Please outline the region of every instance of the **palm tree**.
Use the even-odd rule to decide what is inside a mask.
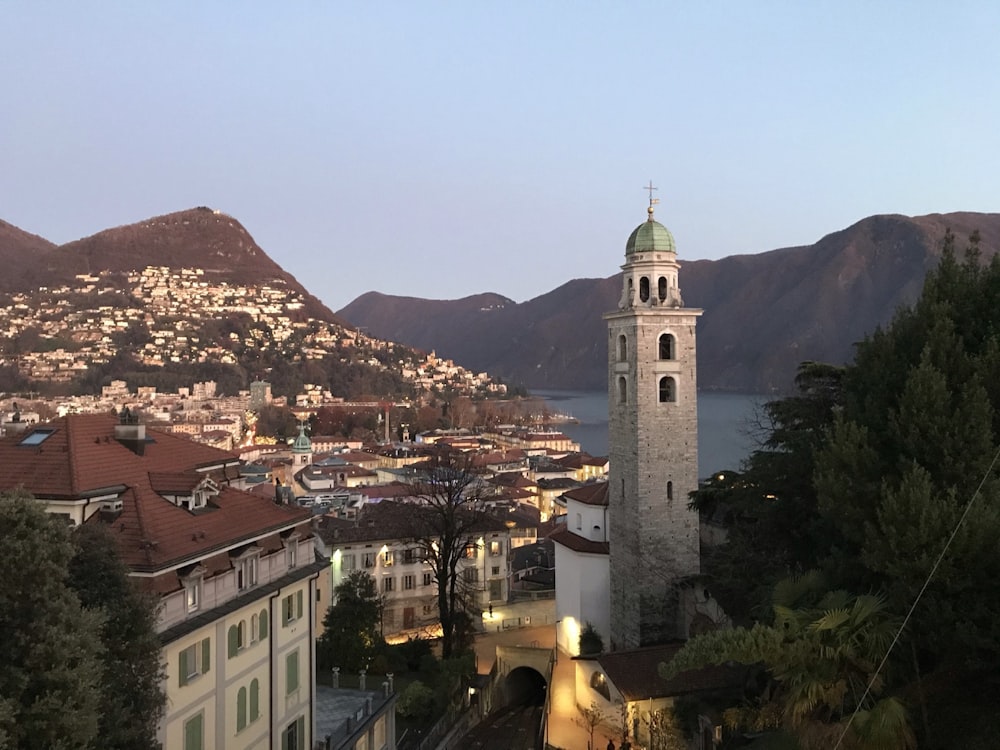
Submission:
[[[903,704],[893,696],[880,697],[885,685],[885,673],[879,669],[898,629],[898,622],[887,613],[882,595],[853,595],[843,591],[826,591],[821,574],[811,572],[799,578],[787,579],[777,584],[772,595],[774,623],[712,632],[691,639],[671,662],[659,665],[660,676],[668,679],[685,670],[734,661],[749,665],[761,665],[769,681],[753,703],[726,711],[727,724],[757,731],[781,728],[795,737],[803,750],[838,747],[847,750],[909,750],[917,745]]]

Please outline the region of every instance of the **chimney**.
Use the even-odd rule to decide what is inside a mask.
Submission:
[[[121,444],[139,456],[143,456],[146,443],[145,426],[139,422],[138,416],[132,414],[128,407],[124,407],[119,414],[119,423],[114,428],[114,437]]]
[[[361,669],[359,676],[359,690],[366,690],[366,669]]]
[[[390,672],[386,674],[388,685],[388,694],[392,693],[394,689],[394,673]]]
[[[332,672],[332,688],[339,688],[339,675],[340,667],[333,667]]]
[[[371,696],[365,698],[365,715],[371,715],[372,713],[373,702]]]

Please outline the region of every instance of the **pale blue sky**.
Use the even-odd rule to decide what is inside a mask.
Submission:
[[[203,204],[239,218],[267,253],[335,310],[367,290],[448,300],[490,290],[523,302],[577,277],[606,277],[618,271],[627,234],[645,217],[647,180],[659,186],[657,217],[675,233],[681,262],[811,243],[872,213],[997,212],[1000,137],[1000,2],[319,2],[59,2],[6,0],[0,4],[0,218],[59,243],[113,226]]]

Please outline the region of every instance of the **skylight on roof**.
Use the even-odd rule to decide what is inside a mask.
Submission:
[[[22,446],[37,446],[43,443],[49,436],[56,431],[53,429],[36,429],[23,438],[18,444]]]

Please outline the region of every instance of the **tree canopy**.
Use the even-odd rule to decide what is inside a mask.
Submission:
[[[99,679],[100,694],[99,725],[100,747],[106,750],[129,750],[140,747],[152,748],[157,746],[156,736],[158,724],[164,713],[166,697],[163,687],[164,673],[160,643],[156,630],[158,600],[155,595],[141,593],[129,576],[128,567],[120,560],[116,541],[104,526],[88,523],[73,533],[74,556],[70,564],[69,585],[77,594],[84,608],[101,615],[100,637],[104,652]]]
[[[345,672],[357,672],[361,669],[367,669],[371,660],[384,644],[381,632],[382,598],[378,593],[375,580],[364,570],[353,571],[335,587],[335,603],[329,607],[324,619],[324,631],[317,643],[317,660],[321,669],[339,667]]]
[[[963,261],[956,257],[954,236],[946,235],[939,265],[928,274],[920,300],[857,345],[855,360],[842,369],[808,362],[800,368],[795,395],[768,403],[765,414],[770,420],[763,442],[738,472],[721,472],[695,494],[692,501],[702,512],[727,519],[730,541],[706,554],[704,568],[716,593],[735,620],[755,627],[715,637],[723,642],[734,634],[779,637],[786,652],[789,618],[764,605],[780,580],[821,569],[830,591],[870,592],[842,601],[837,618],[845,618],[864,597],[873,597],[887,622],[906,623],[877,686],[892,711],[901,711],[904,702],[922,716],[914,731],[923,738],[946,736],[954,742],[956,727],[947,724],[949,711],[933,709],[948,702],[941,675],[964,675],[959,679],[992,684],[1000,661],[1000,561],[1000,483],[997,472],[1000,419],[1000,260],[981,261],[976,235],[971,236]],[[828,724],[854,702],[861,712],[877,710],[854,699],[846,682],[840,706],[830,710]],[[773,680],[786,668],[761,652],[743,655],[771,666]],[[794,640],[809,643],[820,619],[816,617]],[[708,641],[693,640],[690,654],[703,653]],[[901,731],[893,747],[909,747],[909,735]],[[863,719],[888,721],[887,715],[857,714]]]
[[[0,634],[0,747],[26,749],[41,747],[68,750],[96,747],[101,699],[100,680],[102,672],[101,614],[84,608],[67,580],[74,549],[66,524],[48,514],[28,495],[0,493]]]

